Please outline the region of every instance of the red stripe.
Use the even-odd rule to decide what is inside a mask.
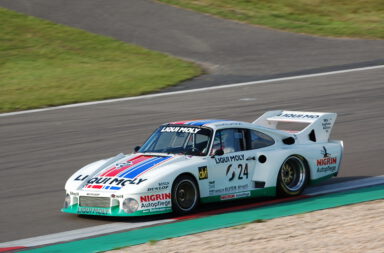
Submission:
[[[92,188],[99,189],[100,189],[104,186],[100,185],[93,185]]]
[[[190,122],[199,121],[201,121],[201,119],[197,119],[195,120],[181,121],[174,122],[170,122],[170,124],[182,124],[180,125],[186,124]]]
[[[299,196],[280,199],[277,199],[266,201],[255,203],[248,204],[232,207],[225,208],[214,210],[198,213],[193,215],[178,217],[174,219],[179,220],[180,220],[196,218],[206,216],[224,213],[240,210],[253,208],[256,207],[260,207],[275,204],[288,202],[297,200],[302,199],[309,198],[312,196],[305,195],[301,195]]]
[[[112,167],[110,168],[101,174],[99,176],[103,177],[107,174],[115,169],[116,169],[116,167]],[[141,156],[137,156],[131,159],[131,160],[135,159]]]
[[[9,251],[22,249],[26,249],[28,247],[20,246],[14,246],[16,247],[12,247],[0,248],[0,252],[5,252]]]
[[[131,167],[139,163],[148,159],[152,158],[152,156],[144,156],[140,155],[129,160],[126,161],[128,162],[132,162],[132,164],[116,169],[118,168],[114,167],[108,170],[104,173],[99,176],[104,177],[113,177]]]
[[[187,123],[185,122],[190,122],[188,121],[180,121],[178,122],[170,122],[170,124],[182,124],[180,125]]]

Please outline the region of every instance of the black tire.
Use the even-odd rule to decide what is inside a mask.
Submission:
[[[182,175],[177,177],[173,184],[172,189],[172,207],[174,212],[178,214],[185,214],[192,213],[197,207],[199,203],[199,190],[195,180],[192,176],[186,175]]]
[[[277,195],[283,197],[300,195],[306,187],[309,177],[308,169],[305,162],[303,158],[296,156],[289,156],[283,163],[279,171],[277,182]]]

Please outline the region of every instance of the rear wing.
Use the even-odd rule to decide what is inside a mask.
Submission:
[[[279,122],[299,123],[307,123],[308,125],[303,129],[299,131],[291,134],[295,139],[301,143],[310,142],[328,142],[331,131],[337,116],[336,113],[308,112],[294,111],[288,111],[279,110],[275,111],[269,111],[265,113],[260,117],[252,123],[265,127],[269,128],[276,129]],[[287,133],[290,133],[289,128]]]

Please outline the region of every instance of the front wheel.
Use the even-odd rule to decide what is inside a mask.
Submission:
[[[174,182],[172,188],[172,205],[173,211],[179,214],[185,214],[193,212],[196,208],[198,204],[199,196],[199,191],[195,181],[193,177],[188,175],[182,175],[177,178]]]
[[[302,193],[307,183],[308,179],[308,172],[304,161],[302,158],[295,156],[290,156],[285,160],[280,169],[277,181],[277,194],[280,196],[296,196]]]

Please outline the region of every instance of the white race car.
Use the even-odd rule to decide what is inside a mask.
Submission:
[[[339,170],[343,152],[343,141],[328,139],[336,117],[335,113],[284,111],[268,111],[252,123],[222,120],[198,120],[166,123],[160,126],[141,147],[135,148],[135,153],[128,155],[120,154],[111,158],[94,162],[82,168],[69,178],[65,186],[66,194],[63,212],[79,214],[113,216],[138,216],[174,212],[184,214],[194,211],[199,203],[214,202],[261,196],[298,196],[308,184],[312,184],[337,175]],[[286,127],[306,125],[297,131],[279,130],[282,124]]]

